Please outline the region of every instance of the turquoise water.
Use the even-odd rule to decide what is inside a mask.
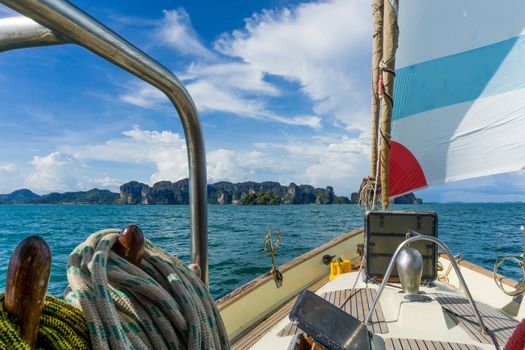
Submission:
[[[279,228],[283,234],[283,240],[277,254],[277,263],[281,264],[315,247],[363,224],[362,210],[357,205],[331,205],[229,206],[210,205],[209,210],[209,238],[210,290],[217,299],[270,269],[270,258],[262,253],[265,227]],[[130,223],[139,223],[147,237],[168,251],[189,262],[189,212],[187,206],[176,206],[48,205],[0,205],[0,286],[4,286],[7,267],[12,251],[24,237],[35,234],[43,236],[48,242],[52,251],[53,259],[49,292],[60,297],[67,283],[65,268],[68,256],[72,249],[91,233],[104,228],[120,228]],[[519,225],[525,225],[525,204],[506,204],[428,204],[417,206],[396,206],[395,210],[405,208],[437,211],[439,219],[439,237],[447,243],[454,254],[461,254],[462,258],[492,270],[496,254],[495,248],[497,243],[499,256],[510,254],[521,254],[523,236],[519,230]],[[516,279],[521,279],[518,268],[505,267],[504,273]]]

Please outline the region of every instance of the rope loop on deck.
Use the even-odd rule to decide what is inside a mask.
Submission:
[[[86,322],[84,318],[81,310],[59,299],[50,296],[46,296],[43,309],[40,318],[40,324],[38,330],[37,349],[69,350],[74,349],[84,350],[90,349],[90,338]],[[4,295],[0,295],[0,349],[13,350],[31,350],[30,346],[22,340],[19,330],[13,317],[9,315],[4,305]]]
[[[67,274],[69,286],[65,293],[66,300],[82,308],[87,321],[93,347],[97,349],[207,349],[214,350],[229,349],[229,344],[223,323],[213,299],[200,279],[178,259],[153,245],[150,241],[146,240],[143,258],[139,266],[132,264],[111,250],[119,236],[120,230],[102,230],[91,235],[82,243],[76,247],[68,259]]]

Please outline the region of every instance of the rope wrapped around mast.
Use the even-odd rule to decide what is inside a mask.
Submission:
[[[66,291],[65,299],[82,308],[87,320],[93,348],[101,349],[230,349],[225,329],[220,315],[210,294],[200,279],[179,260],[153,245],[150,241],[146,240],[141,264],[137,266],[122,258],[111,250],[120,234],[120,230],[103,230],[90,235],[86,241],[77,246],[68,259],[67,275],[70,289]]]
[[[389,175],[390,153],[390,144],[393,103],[395,67],[395,58],[398,42],[399,31],[397,17],[399,0],[385,0],[384,5],[383,30],[383,57],[380,64],[381,73],[379,85],[379,92],[382,98],[382,117],[380,129],[381,138],[380,145],[380,171],[381,187],[382,207],[388,210],[389,202]]]
[[[372,5],[373,21],[374,25],[373,30],[372,68],[372,108],[371,131],[371,144],[372,148],[371,157],[371,164],[372,178],[377,180],[378,144],[378,129],[380,117],[380,97],[378,92],[380,72],[379,66],[382,58],[383,52],[383,13],[384,11],[383,0],[373,0]]]
[[[364,178],[360,188],[359,204],[366,208],[372,209],[376,207],[376,197],[381,193],[383,209],[388,209],[389,201],[389,189],[388,185],[389,173],[390,146],[391,121],[393,106],[393,84],[395,73],[395,55],[397,47],[399,32],[397,22],[398,0],[372,0],[372,8],[374,24],[372,59],[372,102],[371,135],[371,176]],[[378,124],[381,119],[381,125]]]
[[[380,97],[378,92],[380,75],[380,71],[379,67],[382,56],[383,44],[383,24],[384,0],[372,0],[373,28],[372,72],[372,96],[371,141],[371,176],[365,177],[363,180],[359,190],[359,204],[366,209],[370,209],[375,208],[376,204],[375,200],[378,192],[378,177],[379,165],[378,150],[379,146],[378,139],[378,129],[380,117]]]

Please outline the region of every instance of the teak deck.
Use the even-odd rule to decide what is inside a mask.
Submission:
[[[249,349],[284,317],[289,314],[298,296],[296,296],[280,308],[278,310],[259,322],[253,327],[234,339],[231,343],[232,350],[242,350]],[[328,282],[328,275],[312,285],[307,289],[314,292],[318,290]]]
[[[469,335],[472,339],[481,343],[498,345],[501,347],[506,343],[512,334],[518,323],[517,321],[501,311],[479,302],[476,303],[485,325],[488,330],[488,334],[482,334],[471,307],[466,298],[462,297],[453,296],[445,294],[436,294],[435,298],[441,305],[445,309],[454,315],[462,327]]]
[[[321,294],[320,296],[343,310],[362,322],[364,321],[377,294],[376,290],[368,288],[354,289],[352,296],[346,303],[346,301],[352,291],[350,289],[340,290],[330,292]],[[383,315],[380,305],[378,304],[372,316],[371,321],[373,323],[367,326],[370,332],[380,334],[388,333],[388,328]],[[301,332],[296,326],[290,323],[277,335],[279,336],[288,336],[297,334]],[[341,307],[344,302],[345,306]]]
[[[446,342],[432,341],[417,339],[406,339],[390,338],[385,340],[385,346],[386,350],[419,350],[423,349],[428,350],[482,350],[478,347],[473,345],[466,344],[452,343]]]

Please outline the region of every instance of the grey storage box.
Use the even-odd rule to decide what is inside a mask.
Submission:
[[[365,252],[366,256],[365,269],[368,278],[374,278],[380,280],[383,278],[393,254],[400,243],[406,239],[406,234],[408,230],[413,230],[421,234],[431,235],[437,238],[438,234],[437,216],[434,212],[424,211],[370,211],[365,214]],[[423,267],[422,281],[434,281],[437,277],[437,248],[435,244],[427,241],[416,241],[410,245],[421,253],[424,262]],[[399,281],[397,267],[395,267],[391,275],[390,281]]]

